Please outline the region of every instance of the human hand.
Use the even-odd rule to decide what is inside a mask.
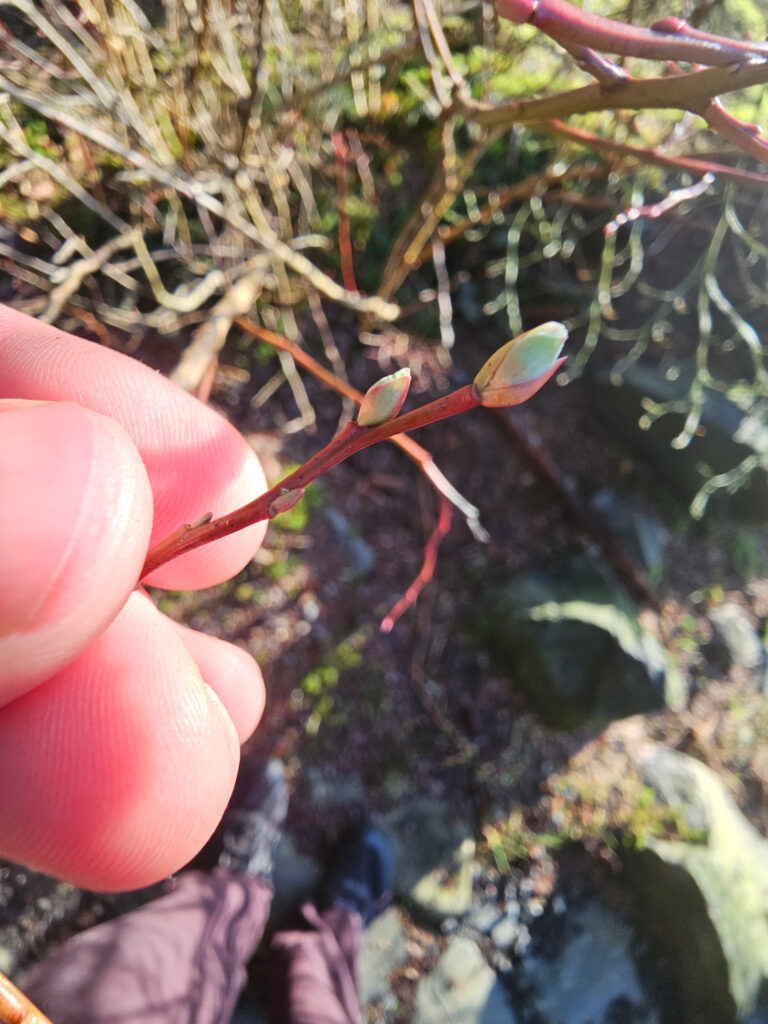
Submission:
[[[0,306],[0,855],[97,890],[118,890],[144,886],[178,869],[202,846],[220,819],[236,776],[240,744],[255,729],[264,705],[264,683],[256,663],[242,649],[172,623],[135,587],[148,547],[209,511],[218,516],[256,497],[266,488],[261,468],[245,441],[224,419],[137,361],[67,334]],[[178,589],[211,586],[247,565],[264,536],[264,522],[170,561],[149,578],[154,585]]]

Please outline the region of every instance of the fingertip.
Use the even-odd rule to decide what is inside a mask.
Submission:
[[[136,583],[145,554],[152,522],[152,493],[139,453],[124,430],[113,420],[69,402],[6,407],[0,411],[0,665],[0,704],[13,699],[70,661],[115,616]]]
[[[233,786],[239,760],[239,744],[232,722],[218,698],[201,678],[194,661],[168,623],[142,595],[136,593],[105,632],[74,661],[53,678],[0,711],[0,748],[3,752],[3,771],[0,775],[0,854],[85,887],[103,891],[127,890],[154,883],[187,863],[208,839],[221,818]]]
[[[261,719],[266,699],[264,681],[259,666],[250,654],[235,645],[175,623],[170,624],[195,661],[203,678],[221,701],[233,722],[241,744],[245,742],[253,732]]]

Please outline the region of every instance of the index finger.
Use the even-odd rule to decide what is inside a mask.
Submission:
[[[259,462],[241,435],[225,419],[157,373],[132,358],[74,336],[0,305],[0,396],[76,403],[115,419],[134,441],[145,465],[153,493],[154,514],[150,546],[166,537],[184,523],[193,522],[210,512],[215,518],[252,500],[267,488]],[[211,586],[237,573],[252,557],[264,537],[266,523],[259,523],[180,557],[157,570],[148,581],[155,585],[180,589]]]

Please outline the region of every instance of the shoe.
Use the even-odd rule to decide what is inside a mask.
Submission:
[[[341,845],[332,863],[323,888],[321,903],[323,908],[340,907],[360,914],[366,926],[391,903],[394,878],[394,855],[390,841],[380,830],[367,826]]]
[[[229,806],[223,818],[222,851],[218,860],[218,866],[236,873],[244,873],[260,877],[271,884],[275,849],[281,837],[288,807],[289,796],[284,767],[279,759],[271,759],[267,763],[242,761],[238,776]]]

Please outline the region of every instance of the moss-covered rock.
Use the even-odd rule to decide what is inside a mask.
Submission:
[[[580,556],[540,568],[517,578],[491,593],[483,611],[475,621],[476,633],[517,688],[523,691],[544,719],[554,727],[569,728],[590,724],[600,725],[615,719],[664,707],[679,708],[685,703],[686,684],[656,638],[642,627],[634,604],[591,563]]]

